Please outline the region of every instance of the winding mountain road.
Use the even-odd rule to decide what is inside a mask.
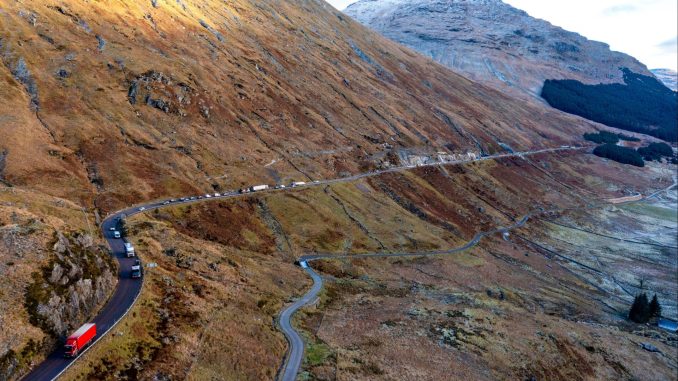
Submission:
[[[54,380],[66,371],[74,362],[108,333],[125,317],[137,300],[141,292],[143,281],[131,278],[130,270],[135,258],[126,258],[123,240],[114,238],[110,229],[116,226],[119,219],[160,208],[192,203],[221,200],[238,197],[248,197],[254,194],[286,191],[353,181],[364,178],[421,167],[429,167],[443,165],[450,165],[512,157],[522,157],[551,152],[585,150],[590,147],[567,147],[562,147],[493,155],[473,159],[423,164],[418,166],[399,166],[340,178],[316,181],[294,188],[274,189],[242,194],[237,191],[229,191],[217,197],[178,200],[171,202],[164,200],[133,206],[109,215],[101,224],[102,233],[119,264],[118,280],[117,287],[108,301],[91,322],[96,324],[98,333],[95,341],[74,359],[64,358],[62,348],[58,347],[42,362],[33,368],[22,380],[28,381],[37,381]],[[312,289],[300,299],[283,311],[279,319],[280,327],[289,342],[290,347],[283,366],[282,380],[290,381],[295,379],[303,358],[304,348],[303,340],[291,325],[291,317],[297,310],[314,300],[322,287],[322,278],[309,267],[305,270],[315,282]],[[530,216],[526,216],[511,227],[478,234],[473,239],[463,246],[452,250],[427,253],[423,255],[433,255],[450,254],[465,250],[475,245],[485,236],[523,225]],[[370,257],[391,257],[422,256],[421,253],[392,253],[388,254],[370,254],[351,256],[351,258]],[[310,261],[328,258],[329,256],[317,254],[302,257],[300,261],[306,263]],[[349,256],[332,256],[332,258],[344,258]]]
[[[409,257],[420,257],[450,255],[464,251],[475,246],[485,237],[495,234],[508,232],[525,225],[531,217],[542,215],[557,211],[581,209],[590,209],[610,204],[606,202],[590,204],[580,208],[570,208],[558,210],[539,210],[528,214],[512,225],[478,233],[469,241],[463,245],[453,249],[423,252],[395,253],[374,253],[347,255],[325,254],[313,254],[300,257],[298,262],[301,266],[313,280],[313,287],[298,300],[283,310],[279,319],[279,323],[290,345],[283,367],[283,372],[280,381],[295,381],[303,359],[304,343],[297,331],[292,328],[291,319],[297,311],[315,301],[323,286],[322,278],[311,267],[310,262],[319,260],[332,259],[343,259]],[[627,204],[647,201],[678,186],[678,177],[674,176],[672,185],[653,193],[638,200],[624,202],[619,204]]]
[[[101,226],[103,234],[112,252],[119,263],[118,281],[116,289],[106,304],[92,321],[97,325],[97,341],[107,333],[126,315],[138,298],[142,287],[142,281],[138,279],[131,279],[130,270],[135,258],[127,258],[125,254],[125,248],[122,240],[113,238],[111,227],[115,227],[118,219],[124,215],[129,216],[138,212],[133,209],[128,209],[116,213],[105,219]],[[29,381],[36,381],[53,380],[60,376],[77,358],[65,358],[63,354],[63,348],[59,347],[53,352],[40,364],[22,379]],[[90,345],[81,355],[89,349]]]
[[[295,381],[303,359],[304,343],[297,331],[291,327],[291,318],[298,310],[314,301],[317,297],[323,285],[322,279],[310,266],[309,262],[326,259],[363,258],[417,257],[449,255],[461,252],[475,246],[485,237],[493,234],[506,232],[524,225],[535,212],[527,215],[511,226],[506,228],[499,228],[476,234],[470,241],[459,247],[451,249],[427,252],[381,253],[346,255],[318,254],[306,255],[299,258],[299,264],[313,280],[313,286],[308,292],[282,312],[279,319],[280,326],[290,344],[280,381]],[[546,213],[540,210],[539,214]]]

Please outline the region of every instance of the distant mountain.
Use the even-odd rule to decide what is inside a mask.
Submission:
[[[623,83],[623,74],[620,68],[625,67],[636,73],[648,76],[652,75],[644,65],[632,57],[622,53],[611,51],[607,44],[589,40],[578,34],[568,31],[536,18],[499,0],[363,0],[349,6],[344,12],[353,18],[388,37],[422,53],[468,77],[516,95],[539,96],[544,81],[548,79],[573,79],[587,84],[610,83]]]
[[[652,69],[651,72],[665,85],[669,88],[674,91],[678,91],[678,72],[670,69]]]

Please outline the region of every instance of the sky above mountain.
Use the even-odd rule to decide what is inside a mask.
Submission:
[[[527,12],[532,16],[544,19],[565,29],[579,33],[590,39],[608,43],[612,49],[632,55],[651,68],[666,68],[677,69],[678,55],[677,39],[678,19],[678,3],[674,0],[567,0],[504,0],[509,4]],[[326,0],[341,11],[356,0]]]

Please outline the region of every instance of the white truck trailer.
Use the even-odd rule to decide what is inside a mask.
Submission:
[[[134,257],[135,255],[135,251],[133,245],[129,242],[125,242],[124,244],[126,256],[129,257]]]
[[[269,185],[255,185],[257,186],[253,186],[249,189],[253,192],[255,192],[269,189]]]

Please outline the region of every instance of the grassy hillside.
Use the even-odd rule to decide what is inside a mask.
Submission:
[[[480,230],[511,224],[513,219],[537,208],[579,208],[594,200],[615,196],[630,188],[645,190],[641,174],[657,169],[626,167],[590,156],[568,155],[553,157],[545,156],[442,168],[424,168],[332,186],[261,195],[226,202],[177,207],[135,218],[131,224],[135,242],[147,259],[160,265],[148,272],[142,299],[117,335],[109,336],[68,373],[66,379],[83,379],[134,374],[137,378],[208,379],[274,379],[285,350],[285,339],[272,322],[284,304],[310,287],[308,277],[291,261],[308,252],[350,253],[440,250],[455,247]],[[604,303],[622,310],[633,298],[617,295],[621,288],[605,280],[596,288],[599,278],[565,262],[561,265],[545,259],[539,249],[512,239],[508,242],[493,236],[490,245],[447,259],[325,261],[317,264],[329,283],[318,305],[302,315],[296,325],[303,328],[308,341],[305,369],[311,379],[388,379],[397,373],[427,379],[451,377],[453,369],[464,371],[473,380],[487,374],[524,376],[521,371],[510,368],[511,363],[526,364],[525,372],[554,375],[550,378],[566,381],[578,365],[557,372],[556,368],[569,362],[558,358],[575,353],[594,375],[614,375],[618,353],[645,353],[631,342],[613,339],[620,320]],[[577,335],[602,335],[615,346],[614,357],[599,356],[599,350],[588,352],[561,335],[563,326]],[[667,291],[667,299],[678,291],[668,281],[675,266],[653,250],[637,271],[660,271],[663,281],[652,286]],[[627,255],[604,249],[595,253],[614,267],[622,288],[633,288],[633,272],[623,270]],[[539,356],[547,360],[535,363],[531,345],[536,329],[556,337]],[[550,234],[536,221],[519,235],[539,242]],[[630,374],[640,374],[647,366],[641,361],[623,364]],[[457,326],[459,341],[438,343],[447,330]],[[655,374],[668,374],[672,369],[659,360]],[[665,186],[671,181],[663,175],[654,185]],[[454,368],[434,366],[441,361],[455,364]],[[623,334],[634,340],[650,340],[634,334]],[[596,259],[583,256],[579,260],[594,264]],[[414,341],[421,350],[412,352],[410,346]],[[573,245],[582,243],[567,237]],[[499,290],[506,294],[501,302]],[[467,368],[469,361],[477,367]]]
[[[359,26],[323,2],[312,0],[266,0],[51,1],[25,0],[20,2],[0,1],[0,201],[4,246],[0,246],[0,301],[12,307],[0,308],[1,343],[2,375],[14,379],[44,356],[70,328],[89,319],[113,287],[115,270],[98,237],[96,222],[115,209],[144,201],[264,183],[336,177],[391,166],[412,155],[501,152],[506,145],[518,150],[573,143],[593,127],[576,117],[519,102],[470,81]],[[655,173],[592,165],[558,166],[557,162],[537,163],[522,159],[465,168],[423,169],[330,188],[216,206],[210,204],[146,215],[134,222],[133,235],[142,259],[160,264],[149,273],[142,300],[122,326],[91,351],[67,378],[194,378],[270,379],[275,375],[286,346],[283,337],[273,327],[273,316],[290,297],[301,292],[308,282],[291,261],[304,250],[361,252],[399,249],[426,250],[466,240],[477,229],[506,221],[531,206],[581,202],[574,192],[604,178],[606,184],[629,183]],[[562,174],[571,180],[566,186],[554,179]],[[543,173],[550,166],[559,168],[552,176]],[[604,187],[604,193],[624,194]],[[16,247],[28,248],[17,255]]]
[[[290,2],[268,1],[133,1],[113,0],[102,2],[73,1],[59,4],[40,1],[5,2],[0,13],[0,77],[5,85],[0,87],[4,106],[0,112],[0,152],[4,152],[3,180],[14,185],[24,186],[107,210],[141,200],[200,189],[231,188],[244,183],[319,176],[380,165],[378,157],[389,150],[415,149],[423,151],[499,151],[499,141],[517,149],[571,141],[582,134],[577,120],[525,105],[465,79],[428,60],[369,31],[321,2],[306,0]]]
[[[15,375],[44,353],[69,326],[85,321],[107,296],[94,291],[84,307],[53,315],[64,317],[55,331],[36,311],[51,300],[53,309],[78,296],[78,277],[59,279],[60,272],[74,269],[60,257],[62,245],[52,246],[62,232],[66,240],[84,237],[81,215],[89,217],[88,236],[97,241],[96,221],[117,208],[152,199],[265,183],[333,177],[395,164],[406,155],[500,151],[499,141],[517,149],[575,141],[585,129],[573,118],[531,108],[472,82],[365,29],[322,2],[307,0],[291,1],[133,1],[125,0],[52,2],[29,0],[20,2],[0,1],[0,188],[21,193],[34,221],[62,219],[59,226],[13,222],[8,210],[1,229],[29,233],[11,234],[18,245],[33,245],[33,235],[40,231],[39,248],[18,260],[10,247],[0,252],[8,276],[0,277],[1,298],[30,299],[0,313],[3,321],[11,320],[19,335],[3,334],[5,344],[0,350],[4,370]],[[268,244],[283,245],[278,239],[270,241],[257,230],[247,230],[231,244],[249,243],[248,250],[264,253]],[[84,260],[74,265],[90,266],[92,258],[107,258],[97,246],[86,248],[74,241],[70,253]],[[36,207],[38,200],[53,200],[69,204],[79,212],[71,213]],[[92,284],[111,281],[104,270],[87,274]],[[377,243],[372,237],[356,239],[355,246],[370,250]],[[279,218],[292,221],[303,217],[290,210]],[[21,355],[29,337],[38,343]],[[422,230],[419,241],[432,235]],[[327,195],[326,202],[333,206],[333,195]],[[185,232],[201,228],[193,224]],[[54,287],[56,295],[44,291]]]

